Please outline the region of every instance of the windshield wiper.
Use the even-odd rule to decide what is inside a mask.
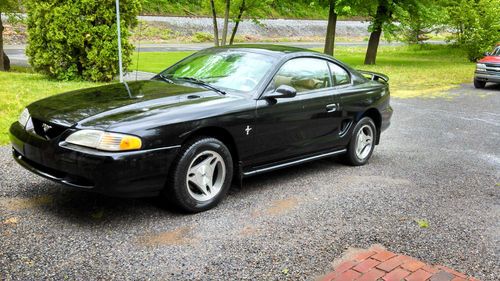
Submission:
[[[161,78],[163,80],[168,83],[173,84],[175,84],[174,81],[171,80],[171,79],[160,73],[160,74],[157,75],[157,77]]]
[[[200,79],[195,78],[191,77],[175,77],[175,79],[183,80],[196,84],[200,85],[215,91],[224,95],[226,95],[228,94],[224,91],[212,85],[211,84]]]

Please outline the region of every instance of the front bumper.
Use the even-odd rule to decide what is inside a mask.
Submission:
[[[480,72],[476,71],[475,74],[475,79],[481,81],[496,83],[500,83],[500,72],[496,73],[486,72]]]
[[[164,187],[170,166],[177,154],[179,146],[139,151],[113,153],[100,151],[73,146],[64,143],[61,137],[47,140],[33,133],[27,131],[17,122],[10,127],[10,137],[13,149],[13,156],[20,165],[34,173],[54,181],[83,190],[123,197],[145,197],[158,195]]]

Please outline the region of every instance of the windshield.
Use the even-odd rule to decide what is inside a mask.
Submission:
[[[497,47],[492,53],[491,55],[494,56],[500,56],[500,47]]]
[[[202,51],[191,56],[161,73],[163,75],[173,80],[187,78],[194,78],[210,84],[212,86],[238,91],[245,92],[253,91],[272,68],[276,61],[276,58],[266,55],[248,52],[229,50],[215,52],[213,51]]]

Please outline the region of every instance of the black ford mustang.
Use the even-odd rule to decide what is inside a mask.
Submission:
[[[392,113],[387,77],[379,74],[357,71],[331,57],[304,49],[276,46],[240,45],[235,47],[213,48],[196,53],[155,76],[152,80],[110,85],[52,96],[29,105],[10,129],[14,157],[20,165],[39,175],[73,187],[112,195],[132,197],[162,195],[165,199],[190,212],[206,211],[222,200],[233,180],[238,181],[245,177],[325,157],[343,154],[348,164],[361,165],[367,163],[380,139],[381,132],[389,126]]]

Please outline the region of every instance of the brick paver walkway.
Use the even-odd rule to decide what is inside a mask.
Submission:
[[[411,257],[394,253],[386,250],[380,247],[373,247],[367,250],[359,252],[345,259],[333,268],[335,270],[319,280],[324,281],[404,281],[478,281],[477,279],[466,276],[466,275],[444,266],[434,265],[430,265]]]

